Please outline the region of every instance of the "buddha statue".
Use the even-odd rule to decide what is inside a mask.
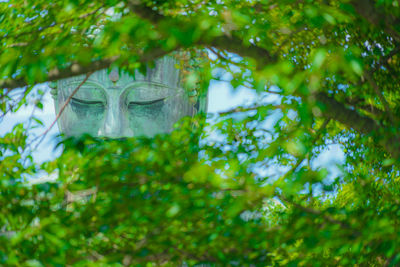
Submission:
[[[151,137],[157,134],[170,132],[177,121],[183,117],[195,115],[199,111],[205,111],[206,105],[206,97],[198,98],[194,95],[190,96],[188,91],[181,87],[181,71],[176,67],[177,61],[174,57],[166,56],[155,61],[155,68],[148,67],[145,76],[137,70],[133,76],[115,69],[111,71],[104,69],[93,73],[74,95],[59,118],[58,123],[60,131],[67,136],[78,136],[85,133],[94,136],[116,138],[124,137],[141,136]],[[60,80],[50,85],[55,104],[55,108],[57,115],[68,98],[84,79],[86,75],[83,75]]]

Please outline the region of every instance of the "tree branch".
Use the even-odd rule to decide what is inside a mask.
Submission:
[[[249,57],[254,59],[258,62],[258,67],[262,67],[270,63],[276,62],[277,58],[269,53],[270,52],[265,49],[257,46],[250,43],[251,42],[246,43],[242,40],[233,35],[229,37],[227,36],[222,36],[211,38],[200,38],[196,44],[201,45],[210,46],[229,51],[230,52],[235,53],[244,57]],[[131,11],[141,18],[149,21],[156,27],[160,22],[164,21],[168,21],[168,24],[173,25],[184,25],[190,23],[196,23],[196,21],[192,22],[187,20],[179,20],[175,18],[165,16],[161,14],[149,7],[144,4],[136,4],[136,1],[131,1],[128,5]]]
[[[367,117],[362,116],[355,111],[348,108],[343,104],[337,101],[333,98],[322,92],[321,92],[316,95],[316,100],[322,104],[323,104],[322,116],[328,118],[336,120],[350,128],[360,132],[366,134],[370,133],[379,129],[379,125],[376,124],[375,121]]]
[[[80,75],[96,71],[107,68],[111,65],[118,60],[120,60],[120,56],[115,56],[110,58],[91,62],[89,65],[83,65],[76,63],[71,64],[68,68],[60,70],[56,68],[49,71],[47,77],[43,79],[37,80],[36,79],[35,83],[49,82]],[[172,50],[168,51],[162,48],[158,47],[140,55],[139,56],[139,62],[147,62],[163,56],[173,51]],[[0,88],[13,89],[23,87],[30,84],[23,78],[18,79],[8,79],[0,80]],[[175,49],[179,49],[178,45]],[[124,66],[124,63],[120,64]]]
[[[384,31],[393,37],[396,41],[400,41],[400,33],[395,30],[393,26],[399,24],[399,20],[396,18],[380,11],[379,8],[375,7],[375,1],[371,0],[352,0],[351,3],[355,9],[356,12],[365,19],[376,27],[383,28]]]
[[[225,36],[219,36],[208,42],[204,42],[200,41],[199,44],[212,46],[217,48],[226,50],[242,56],[251,58],[256,60],[258,69],[264,66],[271,63],[275,63],[277,61],[277,57],[272,55],[265,49],[254,45],[250,43],[246,44],[240,39],[233,36],[229,37]]]
[[[49,72],[46,79],[42,80],[37,80],[36,83],[39,83],[49,81],[55,81],[61,79],[88,73],[103,69],[108,67],[119,58],[114,56],[113,58],[101,60],[93,62],[89,65],[85,65],[85,66],[74,63],[69,67],[65,69],[61,70],[57,69],[57,68],[50,71]],[[0,88],[4,88],[13,89],[30,85],[22,78],[18,79],[6,79],[0,81]]]

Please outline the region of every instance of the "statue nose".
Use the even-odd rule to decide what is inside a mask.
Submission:
[[[108,102],[106,108],[105,117],[101,128],[99,129],[98,136],[108,137],[113,138],[117,138],[124,137],[124,119],[123,112],[122,108],[120,104],[119,98],[111,97]]]

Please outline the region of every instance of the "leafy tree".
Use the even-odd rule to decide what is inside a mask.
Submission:
[[[56,160],[38,166],[32,161],[30,131],[39,121],[26,126],[18,125],[0,139],[0,263],[5,266],[122,265],[144,266],[214,264],[219,266],[340,265],[394,266],[400,262],[399,149],[400,96],[399,92],[400,10],[398,1],[388,0],[299,1],[205,0],[124,0],[87,1],[82,0],[42,1],[9,0],[0,3],[0,109],[3,117],[25,105],[34,85],[114,66],[130,71],[141,69],[156,58],[177,51],[198,55],[199,50],[211,57],[188,71],[185,87],[205,91],[210,80],[230,77],[228,82],[234,87],[244,85],[264,96],[277,95],[276,101],[263,101],[219,114],[216,124],[208,125],[201,116],[184,122],[171,134],[149,139],[141,138],[122,141],[98,140],[88,136],[65,140],[63,154]],[[312,163],[322,150],[332,143],[340,143],[346,155],[341,176],[332,181],[324,169],[314,168]],[[58,170],[58,181],[29,185],[23,180],[43,170],[49,173]],[[260,172],[264,168],[282,168],[283,175]],[[211,131],[222,137],[214,140],[206,135]],[[36,105],[42,107],[39,94]]]

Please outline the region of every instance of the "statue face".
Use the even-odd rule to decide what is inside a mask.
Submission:
[[[112,138],[138,136],[146,136],[151,137],[159,133],[166,133],[172,130],[174,123],[184,116],[193,116],[195,112],[193,104],[189,99],[184,89],[180,88],[179,70],[175,66],[175,59],[168,57],[157,60],[155,68],[149,68],[145,76],[137,72],[134,78],[125,73],[119,74],[115,69],[109,73],[105,70],[97,71],[90,76],[73,97],[58,121],[60,130],[68,136],[77,136],[86,133],[96,136],[103,136]],[[61,108],[67,99],[83,80],[85,75],[57,81],[57,93],[55,97],[56,113]]]

